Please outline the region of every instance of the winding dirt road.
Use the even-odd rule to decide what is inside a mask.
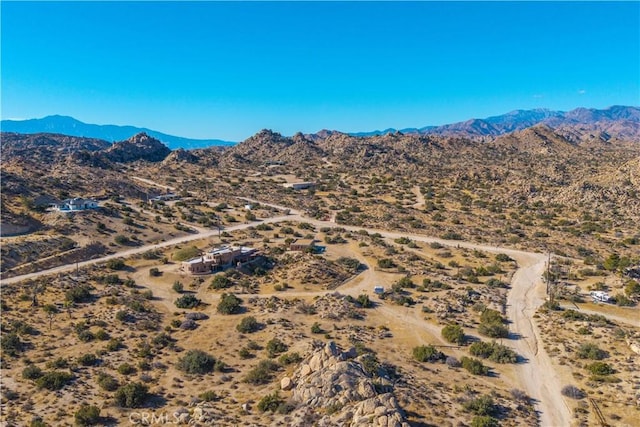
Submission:
[[[535,312],[545,299],[545,290],[542,278],[546,259],[545,255],[511,249],[458,241],[450,241],[421,235],[351,226],[340,226],[347,230],[354,231],[365,230],[369,233],[377,233],[388,238],[408,237],[416,241],[425,243],[436,242],[450,246],[507,254],[517,262],[518,268],[512,278],[508,301],[507,315],[511,323],[511,332],[520,338],[511,340],[510,344],[527,361],[516,366],[517,380],[528,395],[535,399],[540,418],[540,425],[544,427],[554,427],[569,426],[571,422],[571,412],[560,392],[562,385],[556,376],[551,360],[542,347],[539,332],[533,320]],[[218,229],[205,232],[176,238],[159,243],[147,245],[126,250],[103,257],[78,263],[79,268],[116,258],[126,257],[150,250],[217,236]],[[261,202],[251,199],[244,199],[290,211],[291,215],[278,216],[261,220],[264,224],[286,221],[306,222],[319,227],[336,227],[335,223],[307,218],[303,218],[297,210],[281,206]],[[434,336],[439,338],[439,328],[429,324],[416,316],[403,315],[390,307],[382,305],[377,308],[383,315],[400,319],[416,327],[428,329]],[[77,267],[74,263],[42,271],[2,280],[1,284],[13,283],[42,276],[70,271]],[[344,292],[358,294],[364,290],[370,290],[371,284],[376,283],[377,277],[364,277],[350,286],[345,286]],[[227,227],[225,231],[241,230],[257,224],[254,222]],[[371,267],[363,274],[376,276],[374,271]],[[299,293],[309,296],[315,292]]]

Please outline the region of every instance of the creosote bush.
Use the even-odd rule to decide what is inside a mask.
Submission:
[[[260,330],[260,324],[254,316],[249,316],[242,319],[241,321],[236,327],[237,331],[243,333],[251,333]]]
[[[180,296],[175,302],[176,307],[184,309],[197,307],[201,302],[201,300],[191,294]]]
[[[118,388],[114,396],[117,405],[126,408],[137,408],[143,405],[148,396],[148,387],[141,383],[134,382],[122,386]]]
[[[431,345],[426,346],[422,345],[413,348],[412,354],[414,359],[420,362],[433,362],[441,360],[445,358],[444,354]]]
[[[222,314],[238,314],[241,310],[241,306],[242,300],[236,296],[232,293],[223,293],[220,298],[220,300],[217,307],[217,311]]]
[[[486,366],[484,366],[480,360],[463,356],[460,360],[462,367],[474,375],[486,375],[490,369]]]
[[[176,366],[179,369],[189,374],[205,374],[211,372],[214,368],[216,361],[214,357],[201,350],[189,350],[178,362]]]
[[[447,325],[441,331],[442,337],[449,342],[454,343],[459,345],[463,345],[466,341],[463,329],[460,325]]]
[[[278,408],[283,402],[283,399],[279,395],[278,391],[276,391],[272,394],[269,394],[263,397],[259,402],[257,406],[260,411],[264,412],[268,411],[275,412]]]
[[[84,426],[88,426],[98,424],[100,421],[100,409],[96,406],[83,404],[74,415],[75,421],[77,425]]]

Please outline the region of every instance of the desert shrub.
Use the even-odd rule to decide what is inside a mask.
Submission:
[[[73,375],[69,372],[57,371],[52,371],[44,373],[40,378],[36,379],[36,385],[40,388],[45,388],[53,391],[58,390],[62,388],[66,385],[73,379]]]
[[[475,356],[486,358],[497,363],[517,363],[517,355],[514,351],[503,345],[494,342],[490,343],[480,341],[472,344],[469,348],[470,353]]]
[[[513,259],[507,255],[503,253],[500,253],[495,256],[495,259],[500,262],[506,262],[513,261]]]
[[[78,338],[83,342],[89,342],[94,340],[95,338],[94,334],[89,330],[83,330],[78,334]]]
[[[102,372],[98,374],[97,383],[103,390],[108,391],[115,391],[119,385],[117,379],[111,375]]]
[[[24,350],[24,345],[18,336],[15,332],[12,332],[8,334],[5,333],[0,336],[0,347],[5,354],[15,357]]]
[[[178,250],[173,254],[172,258],[176,261],[185,261],[200,256],[200,250],[194,246],[189,246],[191,247],[186,247]]]
[[[465,411],[473,413],[476,415],[492,415],[496,413],[497,409],[491,396],[487,395],[483,395],[476,398],[470,399],[464,402],[462,406]]]
[[[141,383],[133,382],[120,387],[116,390],[114,397],[117,405],[126,408],[136,408],[143,405],[148,396],[148,387]]]
[[[254,316],[249,316],[242,319],[240,323],[236,327],[237,331],[243,333],[251,333],[259,330],[261,326]]]
[[[373,302],[372,302],[367,294],[362,294],[358,296],[356,300],[360,307],[365,308],[370,308],[373,306]]]
[[[267,384],[272,380],[273,376],[273,372],[278,370],[280,367],[280,365],[273,361],[269,360],[261,360],[257,366],[249,371],[244,378],[243,381],[250,384],[255,385]]]
[[[98,359],[95,354],[89,353],[83,355],[78,358],[78,363],[79,363],[84,366],[92,366],[96,364],[98,360]]]
[[[489,368],[482,364],[480,360],[464,356],[460,359],[461,363],[461,366],[469,372],[475,375],[485,375],[489,372]]]
[[[441,334],[448,342],[455,343],[459,345],[463,345],[466,341],[465,337],[464,332],[461,326],[453,324],[455,325],[447,325],[442,329]]]
[[[508,284],[500,280],[495,278],[491,278],[484,284],[487,286],[493,288],[508,288]]]
[[[596,375],[609,375],[615,372],[613,368],[608,363],[604,362],[595,362],[585,367],[591,374]]]
[[[160,258],[161,254],[161,252],[157,250],[148,250],[141,254],[141,257],[146,260],[152,260]]]
[[[218,274],[213,278],[209,287],[210,289],[214,289],[218,290],[221,289],[225,289],[231,286],[232,286],[233,282],[226,275]]]
[[[319,334],[324,332],[320,324],[321,323],[315,322],[314,323],[311,327],[311,333],[315,334]]]
[[[196,297],[192,294],[187,294],[178,298],[175,302],[176,307],[184,309],[197,307],[201,302],[201,300]]]
[[[286,353],[282,355],[278,358],[278,362],[283,365],[287,365],[295,363],[299,363],[302,359],[302,358],[299,353],[295,352],[291,352],[293,353]]]
[[[172,286],[172,289],[177,293],[182,293],[184,289],[184,285],[179,281],[175,281]]]
[[[424,287],[426,291],[443,290],[448,290],[453,288],[449,285],[438,280],[433,281],[429,278],[425,278],[424,280],[423,278],[423,287]]]
[[[267,342],[266,349],[269,357],[271,358],[278,354],[282,353],[287,351],[288,346],[278,338],[274,337],[274,338]]]
[[[162,273],[157,267],[153,267],[149,269],[149,276],[154,277],[158,277],[162,275]]]
[[[243,359],[249,359],[254,357],[255,356],[248,348],[244,347],[240,349],[238,353],[240,358]]]
[[[568,309],[561,314],[564,319],[578,321],[586,320],[588,317],[588,315],[582,313],[572,309]]]
[[[106,346],[106,350],[110,352],[119,350],[120,349],[124,347],[122,343],[122,340],[118,338],[113,338],[111,339],[110,339]]]
[[[127,236],[121,235],[116,235],[114,238],[114,242],[119,245],[127,245],[131,243],[131,241]]]
[[[444,359],[445,355],[441,352],[431,345],[426,346],[422,345],[413,348],[412,353],[414,359],[420,362],[433,362]]]
[[[487,323],[481,323],[478,328],[478,332],[486,336],[493,338],[507,338],[509,335],[509,330],[507,326],[501,324],[495,323],[485,324]]]
[[[67,368],[69,364],[67,359],[63,357],[60,357],[52,361],[48,362],[47,361],[46,367],[52,369],[62,369]]]
[[[136,368],[128,363],[125,362],[118,366],[117,371],[121,374],[126,376],[132,374],[136,372]]]
[[[99,329],[95,334],[95,338],[99,340],[104,341],[108,340],[110,337],[108,333],[103,329]]]
[[[189,350],[184,357],[179,360],[176,366],[179,369],[189,374],[205,374],[210,372],[213,370],[216,361],[214,357],[201,350]]]
[[[35,380],[41,377],[43,374],[42,370],[38,366],[31,364],[30,364],[23,369],[22,373],[22,377],[25,379],[31,380]]]
[[[627,307],[636,305],[634,304],[636,303],[625,295],[620,293],[615,295],[612,298],[618,306],[623,306]]]
[[[85,302],[91,298],[91,288],[89,285],[85,285],[81,284],[83,285],[78,285],[73,287],[65,292],[65,299],[72,302],[77,303]]]
[[[396,264],[392,261],[394,260],[387,258],[382,259],[378,260],[378,267],[381,268],[392,268],[396,267]]]
[[[236,296],[232,293],[222,293],[221,297],[217,307],[217,311],[222,314],[235,314],[240,312],[242,300]]]
[[[276,391],[272,394],[269,394],[265,396],[259,401],[257,406],[260,411],[264,412],[268,411],[275,412],[278,408],[283,402],[283,399],[279,395],[278,391]]]
[[[504,319],[500,313],[496,310],[491,309],[487,309],[482,312],[480,319],[480,322],[485,323],[503,323]]]
[[[154,337],[152,341],[153,346],[157,348],[164,348],[168,346],[172,346],[173,340],[167,333],[162,332]]]
[[[601,349],[596,345],[592,343],[582,343],[576,353],[579,358],[583,359],[600,360],[607,357],[607,352]]]
[[[564,396],[579,400],[580,399],[582,399],[586,397],[586,393],[582,390],[572,385],[567,385],[562,388],[561,392]]]
[[[84,404],[75,412],[74,416],[76,424],[82,426],[86,426],[98,424],[100,420],[100,410],[97,406]]]
[[[125,261],[119,258],[114,258],[116,259],[111,259],[106,262],[106,267],[112,270],[121,270],[125,268],[126,266]]]
[[[485,415],[480,416],[478,415],[479,416],[474,416],[474,417],[471,422],[471,427],[499,427],[499,420],[491,416]]]
[[[199,397],[202,400],[206,402],[210,402],[219,400],[220,398],[215,391],[209,390],[200,394]]]
[[[340,257],[335,261],[339,264],[343,266],[348,270],[354,272],[359,271],[357,270],[361,268],[361,264],[360,261],[354,258],[344,257]]]
[[[637,281],[633,279],[629,279],[626,283],[624,289],[626,295],[630,297],[640,295],[640,282]]]

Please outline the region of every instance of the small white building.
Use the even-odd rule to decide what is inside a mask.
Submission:
[[[610,297],[607,292],[601,291],[591,291],[590,294],[594,302],[609,302],[610,298]]]
[[[97,201],[93,199],[86,199],[77,197],[79,198],[67,199],[53,206],[55,210],[62,212],[69,212],[80,211],[99,208],[99,205]]]

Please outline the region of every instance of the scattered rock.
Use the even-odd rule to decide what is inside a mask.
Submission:
[[[287,391],[285,390],[289,390],[293,387],[293,383],[291,379],[292,378],[287,377],[283,377],[281,381],[281,389]]]

